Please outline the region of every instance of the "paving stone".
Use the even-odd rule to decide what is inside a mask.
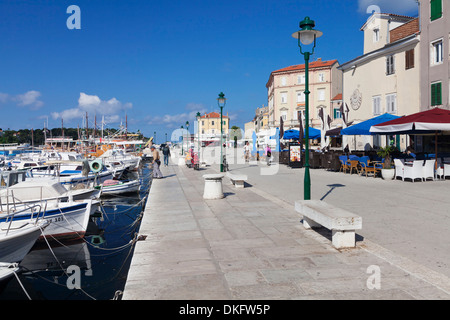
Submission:
[[[449,260],[445,254],[433,264],[426,264],[420,253],[428,254],[427,246],[417,244],[407,250],[417,233],[411,232],[421,226],[424,213],[419,209],[424,201],[432,201],[437,190],[433,184],[408,184],[409,192],[405,194],[410,224],[405,223],[403,203],[392,205],[399,213],[387,219],[376,198],[389,199],[391,191],[407,185],[397,180],[388,185],[380,179],[367,179],[353,175],[312,170],[312,178],[314,182],[313,197],[317,199],[324,197],[333,204],[355,212],[365,208],[367,217],[363,219],[363,228],[358,236],[356,248],[337,250],[331,246],[330,231],[323,228],[316,230],[305,230],[301,223],[301,216],[294,210],[294,202],[301,198],[300,170],[293,170],[280,166],[278,176],[260,176],[261,167],[240,165],[235,166],[249,174],[249,183],[241,190],[224,182],[225,199],[203,201],[204,174],[218,172],[214,166],[201,171],[171,165],[162,169],[166,178],[153,181],[139,233],[147,235],[146,241],[137,241],[122,299],[209,300],[213,299],[262,300],[373,300],[450,299]],[[450,215],[438,212],[445,200],[440,201],[429,214],[435,221],[426,226],[439,229]],[[377,190],[377,197],[365,196],[348,198],[348,189],[358,190]],[[449,238],[440,233],[431,250],[446,252],[441,243],[448,245]],[[374,267],[379,268],[380,289],[368,288],[375,274],[369,271]],[[422,233],[417,237],[427,244],[427,235]],[[334,189],[328,186],[338,184],[346,187]],[[450,191],[450,184],[441,185]],[[412,194],[421,194],[422,200]],[[419,189],[426,185],[431,189]],[[379,239],[376,244],[371,238]]]

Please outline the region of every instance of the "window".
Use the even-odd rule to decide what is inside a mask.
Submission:
[[[431,14],[430,18],[432,22],[433,21],[442,17],[442,0],[431,0],[430,3],[430,10]]]
[[[414,49],[412,49],[405,52],[405,68],[406,70],[414,68],[415,64],[414,57]]]
[[[202,126],[204,126],[204,120],[202,120]]]
[[[324,101],[325,99],[325,89],[318,89],[318,101]]]
[[[281,81],[281,85],[284,86],[286,86],[287,80],[286,82],[286,77],[282,77]]]
[[[380,115],[381,113],[381,97],[379,96],[377,96],[372,98],[373,106],[373,115]]]
[[[304,103],[305,101],[305,95],[303,91],[297,91],[297,103]]]
[[[339,108],[335,108],[334,111],[334,119],[341,119],[342,117],[342,115]]]
[[[396,94],[388,94],[390,95],[386,95],[386,112],[389,113],[394,114],[397,112],[396,107]]]
[[[434,65],[439,64],[443,62],[443,44],[442,40],[438,40],[438,41],[432,43],[431,46],[431,65]]]
[[[319,73],[318,76],[318,81],[321,82],[325,82],[325,78],[323,73]]]
[[[285,111],[281,111],[281,116],[284,122],[285,121],[287,120],[287,112]]]
[[[305,75],[298,75],[297,78],[297,83],[300,84],[304,84],[305,82]]]
[[[214,125],[214,121],[211,121],[211,125]]]
[[[281,103],[287,103],[287,92],[282,92],[281,95]]]
[[[442,83],[440,82],[436,83],[431,84],[431,106],[435,106],[442,105]]]
[[[393,55],[386,57],[386,74],[389,75],[394,74],[395,72],[395,67],[394,60],[395,62],[394,55]]]
[[[373,42],[375,43],[379,41],[379,37],[380,33],[379,34],[379,29],[374,29],[373,32]]]

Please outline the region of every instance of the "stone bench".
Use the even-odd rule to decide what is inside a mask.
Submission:
[[[295,210],[303,215],[303,226],[308,229],[322,226],[332,231],[332,243],[335,248],[344,248],[355,247],[355,230],[358,230],[362,228],[362,217],[342,209],[333,206],[325,202],[318,200],[301,200],[295,202]]]
[[[234,184],[236,188],[244,188],[245,182],[246,180],[247,182],[247,175],[242,174],[238,173],[232,173],[228,171],[227,173],[227,177],[231,180],[232,184]]]
[[[203,177],[205,181],[204,191],[203,198],[205,199],[212,200],[225,198],[224,197],[222,185],[222,178],[225,176],[222,174],[204,174]]]

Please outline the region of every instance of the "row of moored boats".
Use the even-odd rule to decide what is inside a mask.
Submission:
[[[0,280],[10,276],[19,269],[19,264],[37,241],[75,239],[84,237],[90,217],[99,210],[101,196],[115,195],[125,193],[138,192],[140,188],[140,180],[127,181],[122,179],[125,172],[137,170],[141,163],[141,157],[124,151],[120,149],[109,149],[97,158],[87,159],[81,154],[74,152],[60,152],[53,150],[42,151],[37,153],[26,153],[10,159],[3,159],[3,166],[0,170]]]

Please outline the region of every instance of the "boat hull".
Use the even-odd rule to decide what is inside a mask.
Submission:
[[[101,189],[101,195],[114,195],[126,193],[134,193],[139,191],[140,189],[140,182],[138,181],[132,181],[130,182],[126,182],[114,185],[103,186]]]
[[[26,225],[19,228],[10,230],[7,235],[5,230],[8,228],[9,222],[4,222],[0,223],[2,232],[0,239],[0,262],[21,262],[34,245],[38,238],[42,235],[42,231],[50,224],[42,221],[36,224],[26,223]]]
[[[44,221],[48,221],[50,224],[44,231],[38,240],[49,239],[75,239],[84,237],[89,220],[90,215],[97,209],[99,202],[91,199],[80,202],[59,203],[59,207],[55,208],[47,209],[43,212],[39,213],[39,215]],[[38,213],[32,213],[28,211],[28,212],[17,214],[13,220],[29,220],[37,217]],[[4,220],[0,219],[0,222]]]

